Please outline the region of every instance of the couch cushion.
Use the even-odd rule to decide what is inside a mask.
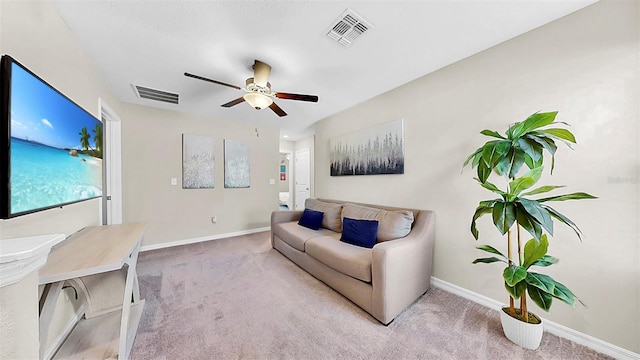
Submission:
[[[343,231],[340,240],[341,241],[358,246],[369,248],[373,248],[376,243],[378,227],[378,220],[361,220],[344,217],[343,220]]]
[[[398,210],[390,211],[379,209],[353,204],[348,203],[343,205],[342,216],[354,219],[375,220],[379,222],[377,238],[378,242],[386,241],[404,237],[409,234],[414,219],[413,212],[408,210]]]
[[[297,224],[306,227],[313,230],[317,230],[321,227],[322,223],[323,216],[323,212],[313,210],[309,209],[304,209],[303,214]]]
[[[300,251],[305,251],[305,242],[311,238],[335,234],[333,231],[326,229],[313,230],[299,225],[295,220],[291,222],[277,223],[272,225],[272,232],[289,245]]]
[[[344,274],[366,282],[371,282],[371,269],[372,249],[357,246],[345,243],[338,240],[338,236],[324,236],[308,240],[305,246],[306,253],[310,256],[329,267]]]
[[[307,198],[305,201],[305,208],[311,209],[317,211],[323,212],[324,214],[322,222],[322,227],[328,229],[338,232],[342,232],[342,210],[343,204],[329,203],[317,200],[318,199]]]

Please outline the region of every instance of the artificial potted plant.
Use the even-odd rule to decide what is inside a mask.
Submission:
[[[591,199],[596,198],[589,194],[580,192],[533,199],[529,196],[542,194],[563,187],[554,185],[541,186],[531,189],[540,179],[543,172],[544,152],[548,152],[551,157],[551,175],[555,164],[556,140],[569,145],[576,142],[573,134],[567,129],[547,126],[554,124],[568,124],[555,122],[557,112],[534,113],[524,121],[515,123],[507,129],[504,136],[493,130],[482,130],[481,134],[495,138],[479,148],[466,159],[463,168],[471,163],[472,168],[477,168],[477,181],[484,188],[499,196],[498,198],[480,202],[472,218],[471,229],[474,238],[478,241],[477,219],[491,213],[494,225],[502,235],[507,235],[507,255],[488,244],[476,247],[494,256],[476,259],[473,263],[485,263],[504,262],[506,266],[503,272],[504,285],[510,296],[509,305],[501,310],[501,321],[506,337],[513,342],[525,348],[536,349],[540,343],[543,331],[541,319],[527,310],[527,293],[533,302],[545,311],[549,311],[554,298],[571,305],[579,301],[572,291],[549,276],[533,271],[536,268],[549,266],[558,262],[557,258],[547,254],[548,237],[553,235],[554,220],[569,226],[581,241],[581,232],[575,223],[547,204],[556,201]],[[504,177],[507,183],[505,191],[488,181],[492,173]],[[522,240],[522,228],[532,236],[525,244]],[[517,242],[514,249],[512,232],[515,228]],[[519,308],[514,304],[519,299]]]

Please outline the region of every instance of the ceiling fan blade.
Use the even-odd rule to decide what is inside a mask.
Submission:
[[[256,59],[253,66],[254,74],[254,83],[259,86],[263,87],[267,87],[268,80],[271,70],[271,66]]]
[[[271,109],[280,117],[287,116],[287,113],[282,110],[274,101],[269,107]]]
[[[223,107],[231,107],[241,103],[245,101],[244,97],[240,97],[240,98],[233,100],[225,104],[221,105]]]
[[[318,102],[318,96],[312,95],[297,94],[287,93],[278,92],[274,95],[278,98],[282,99],[295,100],[313,102]]]
[[[211,82],[216,84],[225,86],[233,88],[239,90],[241,90],[241,88],[237,86],[218,81],[210,79],[196,75],[185,72],[184,75],[188,77],[190,77],[201,80]]]

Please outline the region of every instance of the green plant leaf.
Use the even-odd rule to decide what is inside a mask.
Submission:
[[[580,241],[582,241],[582,236],[581,238],[582,233],[581,231],[574,222],[565,216],[554,209],[547,205],[542,205],[549,213],[550,215],[569,227],[574,230]]]
[[[500,141],[496,144],[495,149],[496,149],[496,153],[503,157],[507,154],[511,148],[511,141],[507,140],[503,140],[505,141]],[[494,166],[496,164],[499,159],[494,162]]]
[[[548,211],[544,208],[536,201],[523,198],[519,198],[519,201],[525,211],[550,234],[553,235],[553,222],[550,215]]]
[[[553,293],[551,295],[556,298],[562,301],[571,306],[574,305],[577,298],[574,293],[570,290],[564,285],[554,280],[553,280],[555,284]]]
[[[510,286],[505,282],[504,284],[505,288],[512,298],[516,299],[516,300],[520,298],[524,293],[527,287],[527,285],[525,281],[520,281],[514,286]]]
[[[533,160],[529,155],[525,153],[525,164],[529,169],[533,169],[542,166],[544,158],[542,156],[536,161]]]
[[[525,159],[525,155],[523,152],[517,151],[516,151],[512,149],[510,153],[508,154],[510,155],[509,160],[509,166],[508,177],[510,178],[514,178],[524,163]]]
[[[510,126],[509,127],[506,132],[507,138],[511,140],[516,138],[519,137],[514,135],[519,132],[523,126],[522,122],[516,122]]]
[[[543,154],[542,155],[543,148],[540,144],[533,140],[524,137],[518,139],[518,144],[521,149],[535,162],[539,161]]]
[[[534,185],[540,178],[544,168],[540,167],[532,169],[520,177],[515,179],[509,183],[509,194],[514,196],[518,196],[522,191],[527,189]]]
[[[519,137],[524,134],[536,129],[553,123],[557,115],[557,111],[553,112],[535,113],[529,116],[522,124],[521,134],[513,134]]]
[[[526,289],[527,288],[529,296],[535,304],[544,310],[548,312],[552,304],[552,296],[539,288],[535,287],[536,286],[527,285]]]
[[[503,272],[503,277],[508,286],[515,286],[519,282],[523,280],[527,277],[527,270],[523,267],[513,264],[506,267]]]
[[[498,199],[494,199],[492,200],[488,200],[480,201],[478,207],[493,207],[493,205],[497,202],[502,200]]]
[[[543,134],[539,133],[530,133],[524,136],[526,137],[526,138],[534,141],[538,143],[552,155],[554,155],[557,149],[557,145],[555,143],[553,139],[549,138]]]
[[[484,129],[486,130],[482,130],[480,133],[484,135],[498,138],[503,139],[507,139],[497,132],[492,130],[490,130]]]
[[[471,226],[471,231],[475,239],[478,240],[479,233],[478,232],[476,225],[476,220],[480,217],[484,215],[492,213],[493,208],[491,207],[493,206],[484,206],[480,205],[476,210],[473,216]]]
[[[493,208],[492,213],[493,221],[495,226],[501,233],[503,235],[508,232],[508,231],[516,220],[515,211],[515,206],[513,203],[497,202],[496,203]]]
[[[516,203],[516,219],[521,226],[531,234],[534,238],[539,240],[542,234],[542,229],[539,223],[537,223],[535,219],[526,211],[520,203]]]
[[[500,256],[506,260],[508,260],[508,258],[498,250],[493,247],[489,245],[483,245],[475,247],[477,248],[477,249],[485,251],[490,253],[495,254]]]
[[[529,272],[525,280],[529,285],[536,287],[546,293],[568,304],[569,305],[573,306],[577,298],[574,293],[564,285],[556,281],[547,275]]]
[[[505,156],[496,164],[495,169],[497,174],[502,176],[503,175],[508,174],[510,167],[510,156]],[[510,150],[510,152],[512,151],[514,150]]]
[[[506,263],[506,261],[502,259],[500,259],[496,257],[491,257],[487,258],[480,258],[476,259],[472,262],[473,264],[482,263],[504,262]]]
[[[484,163],[483,161],[479,161],[477,165],[477,173],[478,177],[482,183],[486,182],[491,173],[491,168]]]
[[[528,269],[533,263],[539,260],[545,256],[547,252],[549,243],[546,234],[543,234],[538,242],[535,238],[529,240],[525,245],[524,250],[524,261],[522,265],[523,267]]]
[[[567,141],[572,143],[576,143],[576,141],[574,135],[568,130],[560,128],[551,128],[553,129],[549,129],[539,130],[538,132],[549,135],[550,136],[559,139]]]
[[[475,152],[470,155],[469,156],[465,161],[463,164],[463,168],[467,166],[470,160],[477,156],[475,155],[481,154],[482,150],[482,148],[478,148]],[[474,167],[475,167],[475,165],[471,166]]]
[[[531,272],[528,272],[526,276],[525,280],[529,285],[534,286],[542,290],[547,293],[552,294],[555,286],[555,282],[550,276],[543,274]]]
[[[551,201],[563,201],[569,200],[592,199],[596,199],[598,198],[594,196],[587,193],[581,192],[577,192],[575,193],[567,194],[550,197],[534,200],[539,203]]]
[[[559,259],[549,255],[544,255],[542,258],[534,262],[531,266],[537,266],[546,267],[555,264],[559,262]]]
[[[495,158],[496,154],[496,145],[500,142],[496,140],[492,141],[490,141],[486,143],[485,144],[482,148],[482,159],[486,165],[490,168],[493,166],[493,159]]]
[[[566,187],[564,186],[552,186],[548,185],[550,186],[542,186],[528,192],[521,194],[521,196],[527,196],[534,195],[551,191],[556,189]]]
[[[506,195],[506,193],[498,188],[497,186],[487,181],[483,182],[479,181],[481,180],[477,178],[475,178],[480,184],[483,187],[489,190],[502,196]]]

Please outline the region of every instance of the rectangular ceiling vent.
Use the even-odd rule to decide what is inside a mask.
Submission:
[[[328,30],[327,36],[345,47],[349,47],[353,42],[355,40],[369,30],[373,28],[372,25],[363,19],[353,11],[351,9],[347,8],[332,24]]]
[[[139,98],[146,99],[174,104],[178,104],[179,100],[179,95],[177,94],[159,90],[145,87],[136,85],[134,85],[135,92]]]

